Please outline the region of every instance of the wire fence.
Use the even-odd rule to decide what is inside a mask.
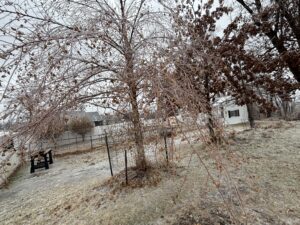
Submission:
[[[112,176],[119,171],[124,170],[126,177],[126,184],[128,181],[128,168],[135,166],[136,158],[137,157],[136,152],[133,132],[128,131],[106,132],[104,134],[94,135],[84,135],[86,136],[76,135],[75,137],[65,138],[58,138],[53,141],[47,141],[31,142],[28,147],[30,152],[35,152],[44,151],[50,148],[53,150],[54,156],[73,154],[90,151],[99,150],[107,154],[104,160],[107,160],[107,164],[110,168],[110,172]],[[172,134],[170,137],[170,130],[162,130],[162,128],[157,126],[154,126],[146,128],[143,133],[144,139],[145,154],[148,162],[153,161],[162,160],[168,163],[172,155],[171,151],[173,142],[172,140]]]
[[[54,155],[62,155],[76,153],[84,152],[94,150],[101,150],[106,148],[106,139],[110,147],[115,151],[123,146],[130,148],[134,145],[134,135],[132,131],[123,129],[125,130],[112,131],[108,131],[101,134],[90,134],[82,135],[71,133],[73,134],[64,135],[60,137],[50,140],[44,140],[32,141],[28,144],[27,149],[31,152],[35,152],[44,151],[49,148],[53,149]],[[143,134],[144,136],[145,142],[147,142],[158,137],[160,128],[156,126],[144,128]]]
[[[122,136],[117,135],[109,136],[105,135],[105,149],[107,152],[107,157],[111,175],[112,176],[121,171],[123,171],[122,178],[127,185],[130,181],[136,174],[131,172],[130,168],[136,165],[137,152],[134,144],[132,139],[130,142],[123,142]],[[174,153],[174,138],[175,130],[171,129],[167,129],[159,130],[156,129],[144,134],[145,138],[145,142],[144,149],[147,161],[147,163],[152,163],[163,162],[167,165],[173,159]]]

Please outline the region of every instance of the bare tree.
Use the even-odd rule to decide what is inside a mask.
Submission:
[[[131,111],[131,119],[137,152],[137,169],[146,170],[146,160],[144,150],[142,127],[140,120],[140,111],[139,96],[143,87],[147,85],[143,78],[144,66],[151,57],[153,51],[159,42],[165,38],[163,30],[163,18],[160,9],[153,8],[150,1],[141,0],[137,1],[129,1],[121,0],[117,1],[101,0],[86,1],[80,0],[78,1],[26,1],[22,3],[1,3],[1,15],[7,18],[7,22],[0,29],[1,34],[7,38],[0,40],[4,46],[1,52],[2,64],[1,69],[3,76],[14,77],[5,92],[10,93],[8,111],[21,112],[20,105],[12,103],[21,96],[26,96],[26,88],[34,89],[41,96],[35,104],[44,109],[39,111],[35,117],[31,127],[39,127],[46,117],[53,113],[80,107],[87,103],[116,110],[121,107],[123,111]]]
[[[94,128],[92,121],[87,117],[75,117],[70,120],[68,125],[70,130],[75,133],[81,134],[83,142],[85,139],[85,135],[92,130],[93,126]]]

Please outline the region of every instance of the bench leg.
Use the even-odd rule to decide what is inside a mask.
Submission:
[[[52,151],[49,151],[48,155],[49,153],[49,164],[53,164],[53,162]]]
[[[34,159],[35,158],[31,157],[31,164],[30,173],[34,173],[35,172]]]
[[[45,169],[49,169],[49,166],[47,158],[47,154],[44,154],[44,159],[45,163],[44,161],[45,165]]]

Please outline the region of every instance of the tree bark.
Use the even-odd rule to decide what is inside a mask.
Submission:
[[[127,66],[126,75],[128,80],[128,84],[130,101],[132,112],[131,122],[133,123],[134,135],[134,139],[136,147],[137,153],[136,162],[136,166],[138,170],[146,170],[147,167],[145,154],[144,147],[144,140],[141,122],[140,120],[140,116],[138,108],[137,95],[137,85],[134,77],[133,62],[132,64],[133,58],[132,54],[128,54],[126,58],[127,60]]]
[[[142,128],[140,119],[140,115],[138,109],[138,108],[136,87],[132,86],[128,88],[130,88],[130,92],[131,94],[130,98],[132,109],[132,120],[134,132],[134,137],[135,143],[137,150],[136,167],[140,170],[146,170],[147,166],[144,148],[144,140]]]
[[[246,104],[246,105],[248,113],[248,118],[251,129],[253,129],[255,126],[254,118],[253,113],[253,108],[251,103],[250,103]]]
[[[214,127],[215,128],[213,120],[212,112],[210,111],[208,114],[208,121],[207,126],[209,130],[210,138],[210,139],[212,143],[217,143],[218,139],[216,135],[215,131]]]
[[[218,139],[215,132],[215,127],[213,119],[211,103],[210,93],[209,82],[209,76],[207,73],[205,76],[205,81],[204,85],[206,93],[206,112],[208,116],[208,120],[207,125],[209,131],[210,137],[211,142],[216,144]]]

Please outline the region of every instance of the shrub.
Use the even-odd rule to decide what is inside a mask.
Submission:
[[[74,132],[75,133],[79,134],[82,136],[83,142],[85,139],[85,135],[89,132],[91,131],[94,126],[92,122],[89,118],[85,117],[76,117],[72,119],[71,119],[69,123],[69,127],[70,131]]]

